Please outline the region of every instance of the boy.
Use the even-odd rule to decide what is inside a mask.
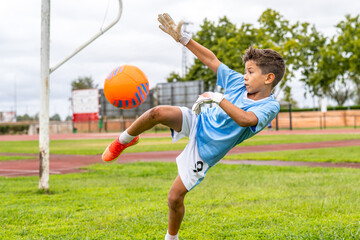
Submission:
[[[185,212],[184,199],[186,193],[200,183],[208,170],[224,157],[227,152],[238,144],[257,133],[267,126],[279,111],[279,105],[270,92],[283,77],[285,72],[285,63],[280,54],[272,50],[265,50],[249,48],[243,58],[246,73],[244,76],[230,69],[219,61],[215,55],[208,49],[197,43],[185,34],[181,32],[182,22],[176,25],[167,13],[158,15],[161,29],[193,52],[196,57],[217,74],[217,84],[225,90],[225,94],[208,92],[199,96],[192,109],[193,111],[185,107],[165,106],[158,106],[149,110],[142,115],[125,131],[114,142],[109,145],[102,155],[102,159],[107,162],[115,160],[124,149],[137,143],[140,134],[158,124],[162,124],[170,127],[174,142],[185,136],[189,136],[189,142],[182,153],[176,159],[178,170],[178,175],[170,189],[168,196],[169,215],[168,230],[164,240],[178,239],[178,232]],[[204,103],[212,103],[216,103],[214,108],[203,108]]]

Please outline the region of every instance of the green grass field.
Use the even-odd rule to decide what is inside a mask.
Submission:
[[[225,159],[230,160],[270,160],[293,161],[321,162],[331,162],[335,163],[348,162],[360,162],[360,146],[348,146],[346,147],[326,148],[310,149],[291,151],[260,152],[252,153],[229,155],[223,158]]]
[[[272,144],[300,143],[307,142],[328,141],[360,139],[360,134],[329,134],[327,135],[258,135],[243,142],[239,146],[267,145]],[[52,140],[50,143],[50,150],[52,154],[86,155],[91,155],[102,154],[107,145],[113,141],[113,139],[90,139],[88,140]],[[166,138],[142,138],[140,144],[126,150],[128,152],[141,152],[160,151],[183,150],[188,140],[184,139],[179,140],[176,144],[172,143],[171,137]],[[39,150],[38,147],[38,141],[31,141],[7,142],[5,141],[0,143],[0,153],[28,153],[37,154]]]
[[[208,172],[206,180],[188,194],[185,200],[186,212],[179,239],[209,240],[219,239],[360,239],[360,184],[360,172],[356,169],[253,166],[219,164]],[[0,178],[0,235],[2,239],[163,239],[167,228],[167,193],[176,175],[176,165],[172,163],[134,163],[126,164],[93,165],[87,168],[88,172],[84,173],[51,176],[50,182],[51,194],[42,194],[37,191],[38,177]]]
[[[16,160],[32,159],[34,157],[28,156],[10,156],[0,155],[0,161]]]

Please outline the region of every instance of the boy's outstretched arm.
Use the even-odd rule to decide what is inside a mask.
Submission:
[[[231,118],[233,120],[240,126],[243,127],[248,127],[257,125],[258,121],[258,119],[254,113],[252,112],[247,112],[245,111],[233,104],[229,101],[225,99],[223,99],[219,104],[219,105]]]
[[[181,29],[183,23],[180,21],[177,26],[168,13],[158,14],[158,21],[162,24],[158,27],[169,35],[174,38],[174,40],[181,43],[189,49],[196,57],[213,71],[216,73],[219,66],[221,62],[218,59],[213,52],[208,49],[190,38],[190,36],[182,32]]]
[[[254,113],[252,112],[247,112],[245,111],[233,104],[231,102],[224,98],[224,94],[216,92],[206,92],[202,94],[201,94],[194,104],[192,108],[196,115],[201,113],[201,106],[206,103],[215,103],[219,105],[239,126],[244,127],[248,127],[257,125],[258,121],[258,119]]]
[[[158,21],[162,24],[158,27],[166,33],[173,37],[175,41],[179,42],[188,48],[196,57],[213,71],[216,73],[218,68],[221,63],[214,53],[210,50],[193,40],[186,34],[181,31],[182,21],[180,21],[177,26],[168,13],[158,14]],[[197,114],[199,114],[201,110],[201,104],[209,102],[214,102],[218,104],[237,124],[243,127],[255,126],[258,122],[258,120],[254,113],[245,111],[239,108],[227,100],[223,98],[223,94],[217,93],[212,93],[208,92],[201,95],[195,103],[193,107],[193,111]]]
[[[191,39],[190,40],[186,46],[198,59],[216,73],[217,73],[217,70],[221,62],[219,60],[212,51],[211,51],[205,47],[195,41]]]

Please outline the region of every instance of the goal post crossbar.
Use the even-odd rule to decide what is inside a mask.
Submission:
[[[52,68],[50,68],[50,74],[53,72],[67,61],[74,56],[79,52],[86,47],[100,36],[110,29],[112,27],[119,21],[122,14],[122,10],[123,8],[122,4],[122,0],[119,0],[119,11],[117,16],[115,20],[112,21],[109,25],[104,28],[101,28],[99,32],[92,37],[87,41],[74,50],[71,54],[66,57]]]

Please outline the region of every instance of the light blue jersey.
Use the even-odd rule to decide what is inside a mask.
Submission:
[[[225,156],[227,152],[240,143],[253,136],[267,126],[276,116],[280,110],[279,103],[274,99],[273,95],[263,99],[255,101],[247,98],[247,91],[244,82],[244,75],[230,69],[225,64],[221,63],[217,71],[217,85],[221,86],[225,91],[224,97],[233,104],[247,112],[253,112],[258,119],[258,123],[256,126],[246,127],[241,127],[234,121],[217,105],[211,108],[203,108],[198,120],[197,133],[197,144],[200,156],[208,165],[213,166]]]

